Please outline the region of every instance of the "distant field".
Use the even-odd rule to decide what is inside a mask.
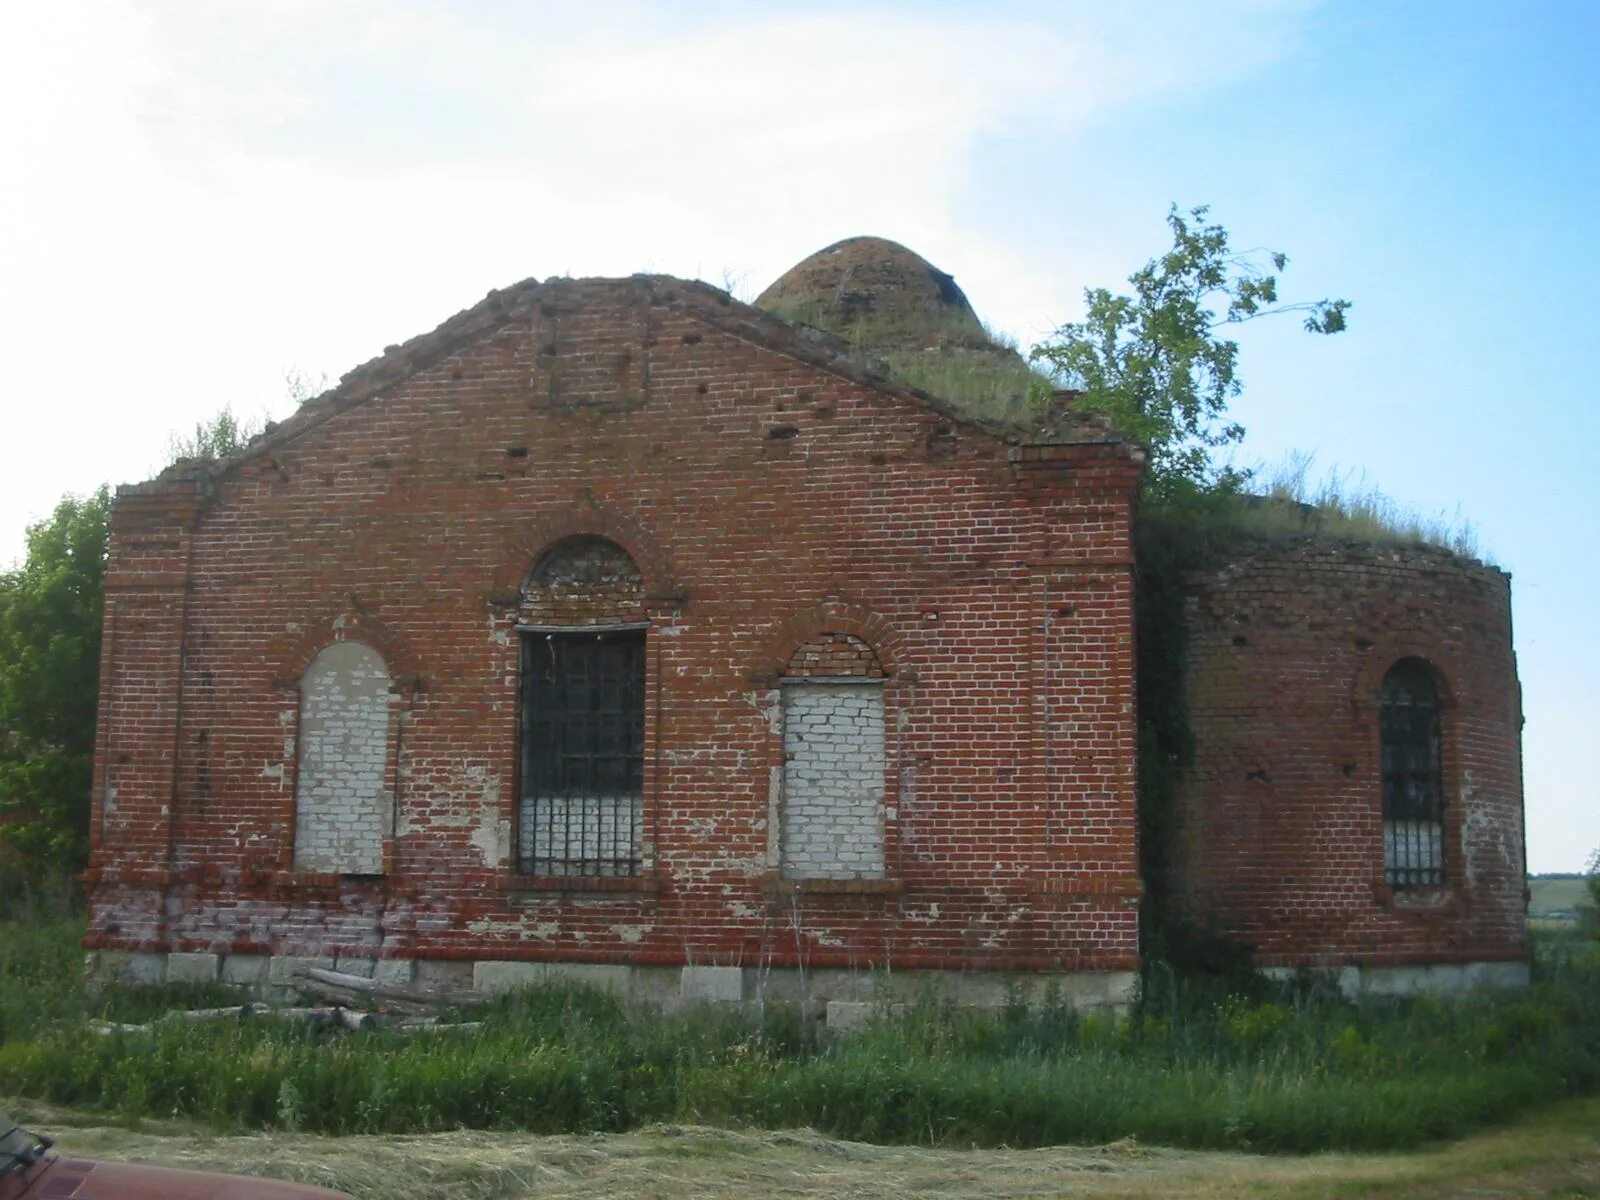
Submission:
[[[1548,917],[1553,914],[1573,911],[1578,908],[1591,906],[1592,901],[1585,876],[1540,876],[1529,880],[1531,893],[1529,916],[1536,918]]]

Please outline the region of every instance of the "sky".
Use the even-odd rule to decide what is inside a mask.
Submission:
[[[1589,461],[1600,436],[1588,296],[1600,277],[1600,4],[1568,2],[1226,0],[1129,2],[567,3],[399,0],[255,0],[250,4],[59,2],[8,7],[0,26],[0,566],[21,559],[25,530],[64,495],[146,478],[166,462],[171,440],[227,406],[243,418],[285,417],[302,394],[520,278],[657,272],[707,279],[746,300],[808,253],[855,233],[894,238],[955,275],[984,320],[1028,346],[1081,314],[1084,287],[1117,285],[1165,245],[1168,207],[1207,204],[1238,245],[1287,251],[1286,297],[1353,300],[1349,333],[1312,339],[1290,319],[1242,329],[1241,466],[1309,455],[1313,473],[1473,527],[1482,552],[1511,573],[1522,690],[1529,869],[1577,871],[1600,842],[1600,786],[1585,749],[1600,703],[1600,475]]]

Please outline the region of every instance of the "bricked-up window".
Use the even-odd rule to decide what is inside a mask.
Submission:
[[[319,651],[301,678],[296,785],[295,869],[317,873],[380,874],[383,869],[383,841],[390,810],[385,785],[389,719],[390,677],[383,659],[375,649],[358,642],[341,640]]]
[[[1444,882],[1443,800],[1438,689],[1430,666],[1420,659],[1409,658],[1398,661],[1384,677],[1379,696],[1385,880],[1393,887],[1436,885]]]
[[[851,634],[825,632],[810,639],[794,653],[782,681],[784,755],[781,834],[782,872],[793,879],[879,879],[885,874],[884,819],[885,754],[883,672],[871,647]]]
[[[881,683],[862,679],[837,680],[810,678],[783,682],[784,751],[782,854],[784,876],[797,879],[875,879],[884,876],[883,822],[884,762],[883,696]]]
[[[643,629],[599,631],[539,631],[522,633],[520,867],[526,874],[558,876],[630,876],[641,870],[645,665]]]

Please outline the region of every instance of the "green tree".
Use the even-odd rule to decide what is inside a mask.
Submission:
[[[1287,266],[1287,256],[1274,251],[1234,252],[1224,227],[1207,221],[1208,208],[1199,206],[1184,214],[1174,205],[1166,218],[1173,237],[1173,247],[1129,276],[1132,294],[1116,294],[1102,287],[1085,290],[1086,319],[1063,327],[1031,353],[1063,385],[1083,392],[1083,406],[1107,412],[1121,431],[1150,448],[1149,489],[1163,499],[1178,491],[1237,485],[1240,475],[1212,469],[1211,451],[1241,439],[1243,427],[1224,418],[1228,402],[1242,390],[1237,374],[1239,344],[1219,335],[1220,328],[1272,314],[1301,312],[1308,332],[1331,334],[1344,330],[1349,301],[1335,300],[1287,304],[1279,302],[1277,274]]]
[[[0,575],[0,846],[8,847],[28,877],[79,870],[86,860],[90,788],[95,728],[106,537],[107,490],[103,488],[86,499],[63,498],[52,516],[28,529],[26,559],[21,567]]]
[[[105,487],[86,499],[63,498],[51,518],[29,528],[24,565],[0,575],[0,858],[10,858],[31,881],[82,869],[87,857],[92,763],[98,695],[98,676],[109,497]],[[196,424],[193,437],[173,437],[168,445],[172,459],[215,460],[241,450],[258,430],[257,423],[239,420],[226,407],[209,421]]]
[[[1600,938],[1600,848],[1596,848],[1591,854],[1586,864],[1586,883],[1590,896],[1590,904],[1587,910],[1580,912],[1580,918],[1591,933]]]

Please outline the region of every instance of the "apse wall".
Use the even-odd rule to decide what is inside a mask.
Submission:
[[[1239,542],[1185,581],[1186,699],[1195,752],[1176,789],[1176,837],[1167,884],[1178,912],[1201,927],[1249,947],[1262,967],[1318,966],[1344,969],[1346,986],[1383,990],[1525,979],[1525,882],[1520,751],[1521,705],[1512,640],[1508,575],[1439,549],[1301,539]],[[1396,680],[1419,678],[1424,696],[1414,704]],[[1432,791],[1436,815],[1415,816]]]

